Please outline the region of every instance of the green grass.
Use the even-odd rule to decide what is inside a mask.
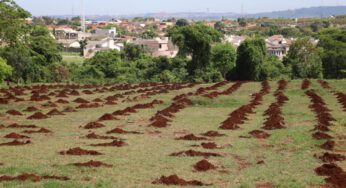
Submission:
[[[85,59],[84,57],[80,56],[80,53],[66,52],[61,52],[62,58],[63,56],[63,61],[67,63],[70,63],[83,64],[83,63]]]
[[[127,102],[112,106],[106,106],[96,109],[85,109],[59,117],[55,117],[40,121],[30,121],[24,118],[31,114],[26,112],[24,117],[14,118],[3,114],[7,109],[16,109],[21,110],[33,104],[27,103],[17,103],[6,105],[0,105],[0,120],[6,125],[13,122],[25,124],[33,124],[50,129],[55,134],[43,135],[31,135],[33,144],[19,147],[1,147],[0,162],[5,164],[0,167],[0,174],[18,175],[23,172],[34,173],[41,175],[57,175],[70,177],[71,181],[11,182],[0,182],[0,187],[45,187],[49,188],[64,187],[162,187],[150,183],[162,175],[169,175],[176,174],[188,180],[194,179],[213,184],[211,187],[255,187],[256,184],[269,182],[278,187],[307,187],[311,184],[324,184],[323,177],[315,176],[314,169],[322,163],[313,156],[324,151],[315,146],[323,142],[312,139],[311,130],[316,122],[315,115],[309,109],[310,100],[300,88],[301,80],[289,82],[286,94],[290,100],[283,106],[283,111],[287,129],[269,131],[272,136],[264,141],[253,138],[240,138],[240,136],[248,136],[248,132],[262,127],[265,119],[263,113],[275,99],[273,94],[277,86],[276,82],[270,82],[271,92],[264,97],[263,103],[257,107],[256,113],[249,116],[249,120],[237,130],[233,131],[218,130],[220,123],[225,120],[232,111],[250,101],[251,94],[259,91],[261,87],[260,83],[254,82],[247,83],[231,95],[212,99],[201,97],[191,97],[195,104],[175,114],[171,126],[163,129],[156,129],[148,126],[150,117],[154,115],[157,111],[170,105],[172,97],[179,94],[195,91],[197,87],[158,95],[150,99],[142,100],[138,102]],[[80,128],[89,122],[94,121],[105,113],[109,113],[139,103],[149,102],[154,99],[162,99],[164,103],[152,109],[141,110],[137,113],[124,117],[117,121],[105,122],[106,127],[94,130],[96,134],[105,135],[106,131],[122,125],[127,130],[135,130],[145,133],[140,135],[113,135],[123,138],[130,145],[119,148],[96,148],[89,145],[108,141],[88,140],[81,138],[89,132]],[[211,130],[216,130],[228,136],[213,139],[218,145],[226,147],[215,151],[225,156],[208,159],[214,163],[224,167],[227,172],[214,171],[201,173],[194,172],[192,166],[203,158],[197,157],[172,157],[168,155],[174,152],[191,149],[202,151],[209,151],[201,148],[191,148],[191,145],[202,143],[193,141],[181,141],[175,140],[176,136],[182,133],[190,133],[198,134]],[[345,135],[346,129],[346,116],[333,94],[322,88],[313,80],[312,88],[325,100],[337,121],[330,134],[334,136]],[[105,154],[100,156],[62,156],[57,152],[74,147],[80,147],[99,151]],[[77,168],[68,164],[79,162],[85,162],[89,160],[97,160],[113,165],[113,168],[100,168],[96,169],[82,168]],[[329,83],[339,91],[346,92],[346,80],[334,80]],[[17,129],[1,129],[0,142],[10,141],[2,137],[11,132],[21,132]],[[110,96],[116,92],[81,96],[86,99]],[[233,156],[237,156],[247,163],[246,168],[240,169],[241,165]],[[346,149],[346,142],[340,142],[340,149]],[[338,165],[346,169],[346,162],[339,162]],[[233,84],[229,84],[219,89],[220,92]],[[261,165],[256,163],[261,160],[266,162]],[[42,109],[45,114],[51,109]],[[69,102],[78,97],[70,97]],[[161,134],[151,134],[158,130]]]

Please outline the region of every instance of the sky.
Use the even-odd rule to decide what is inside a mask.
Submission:
[[[283,10],[316,6],[327,6],[346,5],[346,0],[84,0],[86,15],[128,15],[140,13],[156,13],[167,12],[171,13],[180,12],[227,12],[242,13],[242,6],[245,13],[255,13],[271,11]],[[35,16],[50,15],[80,15],[81,11],[81,0],[16,0],[16,2]]]

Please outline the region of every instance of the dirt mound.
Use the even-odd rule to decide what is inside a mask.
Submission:
[[[216,169],[217,167],[209,162],[208,160],[204,159],[198,162],[193,166],[196,171],[206,171]]]
[[[39,109],[33,106],[29,106],[31,107],[28,107],[23,111],[28,112],[34,112],[39,110]]]
[[[306,80],[303,80],[302,84],[301,89],[304,90],[308,89],[310,87],[311,83],[309,80],[305,79]]]
[[[62,111],[65,112],[77,112],[77,110],[75,108],[71,107],[67,107]]]
[[[116,105],[118,103],[114,101],[108,101],[105,103],[103,104],[110,105]]]
[[[90,139],[108,139],[119,140],[119,138],[111,136],[104,136],[98,135],[95,133],[89,133],[89,134],[85,136],[85,138]]]
[[[331,176],[342,173],[343,171],[343,169],[336,165],[337,164],[331,163],[329,164],[323,164],[322,166],[315,169],[316,174],[320,176]]]
[[[105,125],[99,122],[91,122],[84,126],[85,129],[95,129],[105,127]]]
[[[12,124],[6,127],[9,128],[39,128],[35,125],[20,125],[15,123],[13,124]]]
[[[47,113],[48,116],[61,115],[65,115],[65,114],[56,109],[54,109]]]
[[[11,176],[3,175],[5,176],[0,176],[0,182],[3,181],[31,181],[37,182],[41,181],[41,177],[37,175],[33,174],[29,174],[25,173],[17,176]]]
[[[97,98],[92,101],[94,102],[104,102],[102,99],[98,98]]]
[[[313,134],[313,137],[318,140],[326,139],[330,139],[333,138],[329,135],[325,133],[321,132],[317,132]]]
[[[216,143],[212,142],[207,142],[209,143],[202,143],[201,146],[205,149],[218,149],[218,147]]]
[[[106,121],[117,120],[119,119],[115,117],[111,114],[105,113],[107,114],[105,114],[98,119],[100,121]]]
[[[51,133],[53,132],[49,130],[44,128],[41,128],[41,129],[34,131],[36,130],[26,130],[22,132],[28,134],[41,133]]]
[[[48,179],[55,180],[66,181],[70,180],[70,178],[65,176],[42,176],[42,179]]]
[[[249,133],[249,134],[256,138],[261,139],[265,139],[271,136],[270,134],[260,130],[255,130],[250,132]]]
[[[205,184],[199,181],[195,180],[187,181],[181,178],[176,175],[173,175],[169,176],[161,176],[160,179],[158,179],[152,182],[152,184],[159,184],[168,185],[185,186],[204,186]]]
[[[108,143],[93,144],[90,146],[94,146],[98,147],[96,146],[105,147],[120,147],[125,146],[128,144],[123,141],[119,140],[113,140],[112,142]]]
[[[107,164],[99,161],[95,161],[91,160],[91,161],[84,163],[75,163],[72,165],[79,167],[111,167],[114,165]]]
[[[89,103],[89,101],[82,98],[78,98],[76,99],[72,102],[79,103]]]
[[[335,142],[330,140],[326,141],[324,144],[320,145],[321,148],[327,150],[333,150],[335,145]]]
[[[225,134],[222,134],[216,131],[209,131],[205,133],[200,134],[203,136],[212,137],[218,137],[225,136]]]
[[[39,119],[46,119],[49,117],[41,112],[37,112],[31,116],[30,116],[26,119],[32,119],[30,120]]]
[[[6,111],[7,114],[14,116],[20,116],[24,115],[20,112],[16,110],[11,109],[11,110]]]
[[[32,142],[29,140],[25,141],[21,141],[15,140],[14,141],[5,143],[1,143],[0,146],[17,146],[30,144]]]
[[[324,162],[331,162],[338,161],[342,161],[346,160],[346,157],[342,155],[338,154],[336,154],[325,152],[327,153],[325,153],[321,156],[318,158],[320,159]]]
[[[217,153],[205,152],[196,151],[192,150],[186,150],[188,151],[183,151],[175,153],[170,154],[170,156],[185,157],[183,156],[195,157],[199,157],[197,156],[204,157],[220,157],[221,155]]]
[[[325,179],[327,183],[328,183],[332,185],[334,186],[332,187],[339,188],[345,188],[346,182],[346,173],[344,172],[342,173],[336,174]]]
[[[73,148],[68,150],[59,152],[62,155],[101,155],[103,154],[97,151],[89,150],[80,149],[82,148],[78,147],[77,148]]]
[[[195,134],[190,134],[183,136],[175,139],[178,140],[188,140],[195,141],[202,140],[206,140],[208,139],[204,137],[200,137],[193,135]]]
[[[134,131],[127,131],[120,128],[115,128],[115,129],[108,131],[107,134],[114,134],[112,133],[117,134],[142,134],[140,132]]]
[[[28,138],[30,138],[30,137],[23,135],[22,135],[15,133],[11,133],[4,136],[4,138],[21,139]]]
[[[68,104],[69,102],[69,101],[62,99],[60,99],[55,102],[57,103],[64,104]]]

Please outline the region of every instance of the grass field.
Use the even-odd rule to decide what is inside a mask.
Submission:
[[[234,130],[227,130],[219,128],[232,112],[241,107],[250,103],[253,94],[258,92],[263,88],[260,82],[246,82],[229,93],[221,93],[235,84],[230,82],[217,85],[209,84],[190,85],[182,84],[164,89],[164,85],[133,87],[126,86],[73,87],[53,86],[49,87],[19,88],[10,90],[4,89],[0,95],[0,102],[8,104],[0,104],[0,142],[0,187],[45,187],[49,188],[62,187],[163,187],[167,185],[151,183],[163,176],[177,175],[186,180],[197,180],[209,187],[257,187],[261,188],[278,187],[329,187],[324,179],[329,176],[319,176],[314,170],[325,163],[317,157],[326,152],[320,145],[328,141],[335,141],[335,147],[329,150],[329,153],[346,155],[346,112],[334,93],[339,92],[346,93],[346,80],[328,80],[330,88],[323,88],[317,80],[312,80],[309,88],[301,90],[302,80],[296,80],[287,82],[287,87],[281,91],[289,100],[280,107],[284,120],[284,128],[272,130],[262,129],[267,117],[264,112],[277,100],[275,94],[279,84],[273,81],[269,82],[270,91],[262,94],[262,101],[253,107],[253,113],[246,113],[247,119]],[[309,106],[313,104],[306,92],[310,90],[322,98],[335,121],[331,121],[330,131],[325,132],[334,138],[316,140],[312,135],[316,131],[312,131],[317,123],[317,114]],[[221,156],[205,158],[217,168],[201,172],[194,169],[194,165],[206,157],[170,156],[173,153],[190,150],[219,154]],[[111,115],[118,120],[99,121],[104,127],[89,129],[84,128],[88,123],[98,121],[101,116],[139,104],[151,103],[154,99],[162,101],[138,109],[125,115]],[[65,115],[48,115],[46,119],[27,119],[36,112],[26,112],[27,107],[35,107],[44,115],[56,108],[60,113],[67,107],[73,107],[77,112],[63,112]],[[90,133],[105,136],[117,137],[127,144],[122,146],[97,147],[92,144],[109,143],[117,139],[88,139],[84,136]],[[103,155],[62,155],[58,153],[76,147],[99,152]],[[11,146],[1,144],[10,143],[16,139],[3,138],[10,133],[16,133],[31,138],[17,139],[21,143],[30,140],[30,144]],[[91,160],[100,161],[112,167],[76,167],[73,163],[84,163]],[[159,116],[171,120],[166,127],[153,127],[150,118]],[[106,134],[115,127],[128,131],[135,131],[141,134]],[[248,133],[255,130],[259,130],[271,135],[266,138],[257,138]],[[13,122],[22,125],[35,125],[39,128],[8,128]],[[94,108],[79,108],[81,99],[86,99],[84,106],[96,103],[101,106]],[[211,137],[200,135],[208,131],[216,131],[225,136]],[[38,130],[42,128],[49,129],[51,133],[30,133],[24,130]],[[332,161],[346,172],[346,160]],[[35,174],[24,181],[14,179],[24,173]],[[184,135],[194,134],[198,138],[207,140],[183,140]],[[218,148],[208,149],[202,147],[201,143],[216,143]],[[51,178],[43,178],[47,176],[68,177],[67,181]],[[182,98],[188,102],[180,102],[175,96],[190,93]],[[14,116],[7,112],[14,109],[23,115]],[[157,111],[168,108],[168,112],[156,116]],[[217,96],[210,98],[204,96],[213,92],[218,92]],[[56,102],[62,98],[67,104]],[[203,86],[205,91],[196,91]],[[343,186],[334,182],[333,186]],[[62,97],[64,93],[68,97]]]
[[[61,54],[63,58],[63,61],[67,63],[70,63],[83,64],[83,63],[85,59],[84,57],[80,56],[80,54],[79,53],[75,53],[71,52],[72,53],[62,52]]]

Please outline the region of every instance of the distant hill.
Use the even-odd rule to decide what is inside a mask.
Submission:
[[[167,13],[149,13],[143,14],[121,15],[117,15],[113,16],[109,15],[93,15],[87,16],[87,19],[98,21],[105,21],[109,20],[113,18],[123,18],[146,17],[154,17],[159,19],[176,18],[182,18],[198,20],[217,20],[222,18],[222,17],[230,19],[236,19],[243,16],[250,18],[268,17],[271,18],[300,18],[323,17],[327,17],[339,15],[346,14],[346,6],[325,6],[321,7],[315,7],[305,8],[290,10],[277,11],[260,13],[241,15],[243,14],[229,12],[221,13],[196,12],[189,12]],[[68,18],[73,16],[67,15],[59,15],[52,17]]]

